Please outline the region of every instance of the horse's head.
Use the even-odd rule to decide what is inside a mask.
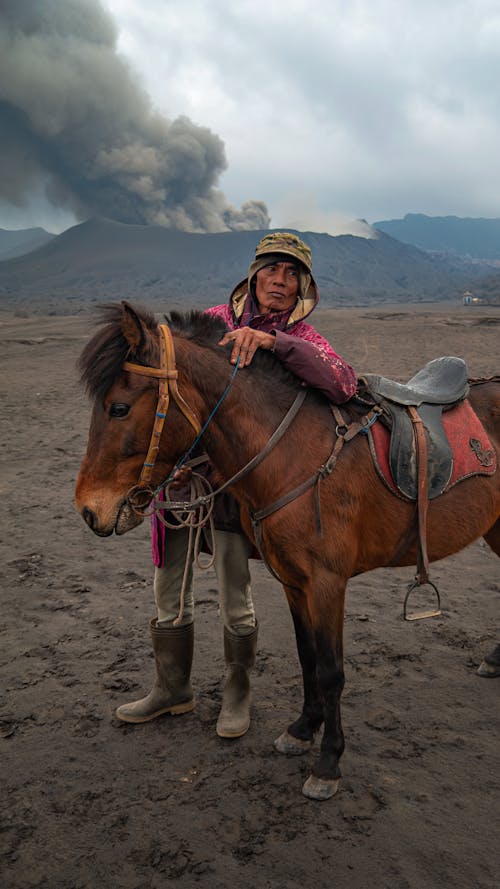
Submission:
[[[141,367],[160,368],[160,350],[158,326],[153,316],[123,303],[106,307],[103,313],[103,326],[85,347],[79,362],[83,381],[94,402],[86,454],[81,465],[76,485],[76,507],[89,526],[98,536],[108,536],[113,533],[122,534],[139,524],[143,517],[132,509],[127,500],[127,493],[139,483],[146,489],[143,468],[150,446],[157,407],[159,388],[158,377],[140,374]],[[190,447],[195,435],[192,425],[174,402],[170,401],[165,429],[151,474],[150,483],[154,486],[167,476],[178,458]]]

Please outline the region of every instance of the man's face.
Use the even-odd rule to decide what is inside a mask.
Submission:
[[[256,275],[256,298],[260,312],[265,315],[270,311],[285,311],[293,307],[297,299],[299,288],[299,270],[296,263],[289,261],[280,261],[268,265],[258,271]]]

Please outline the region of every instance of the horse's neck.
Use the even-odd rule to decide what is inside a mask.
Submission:
[[[286,408],[277,408],[273,401],[272,382],[268,386],[256,385],[249,370],[243,369],[237,372],[226,395],[210,420],[203,437],[203,445],[223,482],[228,480],[239,471],[264,448],[286,412]],[[191,364],[190,378],[199,399],[204,406],[206,421],[222,394],[229,379],[225,356],[223,365],[217,356],[211,355],[210,367],[199,364]],[[254,501],[262,499],[266,485],[261,473],[257,471],[243,479],[242,489],[246,497]],[[222,368],[224,385],[213,386],[213,380],[220,380]],[[293,401],[294,395],[292,390],[286,400],[288,408]]]
[[[209,454],[215,466],[224,477],[232,475],[264,448],[279,422],[280,418],[274,421],[259,406],[248,387],[239,385],[226,398],[211,421],[204,437]]]

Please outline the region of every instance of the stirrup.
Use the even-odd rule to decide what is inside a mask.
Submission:
[[[435,584],[428,580],[422,584],[416,577],[408,586],[403,606],[403,618],[407,621],[412,621],[436,617],[441,615],[441,608],[440,595],[438,589]],[[430,586],[434,592],[437,602],[437,606],[434,610],[419,611],[408,613],[408,603],[410,596],[415,589],[424,586]]]

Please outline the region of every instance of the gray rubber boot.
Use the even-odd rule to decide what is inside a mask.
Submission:
[[[485,656],[477,671],[479,675],[485,678],[495,678],[500,677],[500,643],[494,649]]]
[[[249,670],[254,667],[258,632],[257,627],[249,634],[240,636],[230,632],[225,626],[224,631],[224,651],[227,670],[223,694],[223,701],[216,728],[217,734],[224,738],[235,738],[240,737],[246,733],[250,724],[250,691]]]
[[[116,709],[116,716],[122,721],[132,723],[142,723],[150,721],[164,714],[176,715],[191,711],[195,706],[190,679],[190,675],[193,656],[194,632],[193,623],[185,626],[164,628],[158,627],[156,618],[151,621],[151,632],[156,665],[156,681],[150,693],[142,699],[122,705]]]

